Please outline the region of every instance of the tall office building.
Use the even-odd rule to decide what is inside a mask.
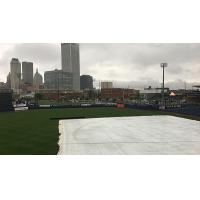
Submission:
[[[63,70],[56,70],[58,69],[51,71],[46,71],[44,74],[44,83],[45,89],[56,90],[72,90],[73,79],[72,75],[73,77],[72,73],[61,71]]]
[[[62,64],[62,70],[65,72],[72,73],[73,77],[73,84],[72,89],[78,91],[76,90],[80,90],[80,63],[79,48],[79,44],[75,43],[62,43],[61,46],[61,52],[62,60],[61,58]]]
[[[37,91],[43,83],[43,79],[42,75],[38,72],[38,69],[36,69],[36,72],[34,76],[34,87]]]
[[[93,89],[93,77],[89,75],[84,75],[80,76],[80,86],[81,90],[88,89]]]
[[[23,82],[24,84],[33,85],[33,63],[31,62],[22,62],[22,72]]]
[[[11,89],[14,91],[12,92],[19,93],[20,93],[21,76],[21,65],[20,61],[16,58],[12,58],[11,62],[10,63],[10,75],[11,85]]]

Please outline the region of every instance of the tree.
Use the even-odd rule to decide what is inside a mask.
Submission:
[[[35,93],[35,97],[34,95],[35,99],[35,101],[38,105],[39,101],[40,100],[41,100],[43,95],[40,93]]]

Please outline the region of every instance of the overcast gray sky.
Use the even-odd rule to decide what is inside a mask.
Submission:
[[[190,88],[192,84],[200,83],[200,44],[124,44],[96,43],[98,44],[91,43],[89,44],[80,44],[80,52],[81,74],[91,74],[95,79],[97,85],[99,80],[108,80],[113,81],[115,86],[120,86],[134,88],[142,88],[149,85],[155,86],[160,86],[162,72],[160,66],[160,62],[168,62],[168,67],[166,70],[166,81],[168,86],[173,89],[178,88],[184,88],[184,82],[187,82],[187,87]],[[24,44],[0,44],[0,81],[5,81],[10,69],[10,61],[12,57],[17,57],[21,61],[32,61],[34,64],[34,70],[39,67],[39,72],[43,75],[44,71],[62,68],[61,67],[61,55],[60,44],[32,43],[28,43]]]

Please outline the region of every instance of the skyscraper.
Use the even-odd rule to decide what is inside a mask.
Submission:
[[[24,84],[33,85],[33,63],[31,62],[22,62],[22,72],[23,82]]]
[[[36,72],[34,76],[34,86],[35,90],[38,90],[43,83],[43,79],[42,75],[38,72],[38,69],[36,69]]]
[[[16,58],[12,58],[11,62],[10,63],[10,75],[11,85],[11,89],[14,91],[12,92],[19,93],[20,91],[21,71],[21,65],[20,61]]]
[[[61,46],[61,54],[62,60],[61,58],[62,64],[62,69],[65,73],[66,72],[72,73],[73,77],[73,85],[72,89],[75,90],[80,90],[80,63],[79,48],[79,44],[75,43],[62,43]]]

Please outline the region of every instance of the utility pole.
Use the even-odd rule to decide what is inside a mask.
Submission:
[[[164,92],[165,88],[165,75],[164,70],[168,65],[168,63],[161,63],[160,65],[162,69],[163,67],[163,76],[162,89],[162,105],[164,108],[165,104],[165,98],[164,94],[165,90]]]

